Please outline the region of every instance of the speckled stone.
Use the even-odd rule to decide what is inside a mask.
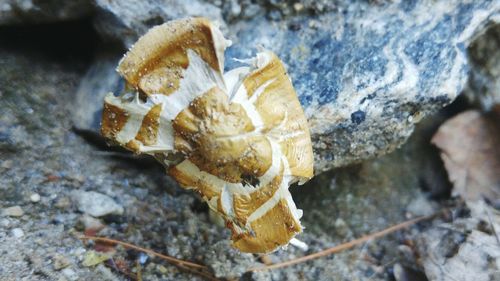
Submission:
[[[260,16],[249,22],[239,22],[230,28],[236,35],[234,47],[227,52],[227,62],[232,57],[249,57],[257,45],[273,50],[286,62],[301,102],[305,108],[310,124],[316,157],[316,170],[320,171],[344,165],[391,151],[404,142],[412,132],[415,124],[424,116],[452,102],[462,90],[468,78],[469,67],[466,50],[474,36],[484,31],[487,24],[499,21],[500,1],[386,1],[391,3],[376,5],[359,1],[355,3],[338,4],[336,10],[317,16],[300,15],[273,22]]]
[[[465,92],[467,96],[476,103],[480,105],[484,110],[489,111],[497,105],[500,105],[500,41],[497,39],[500,38],[500,25],[495,25],[475,40],[469,49],[469,53],[471,62],[471,70],[470,77]]]
[[[3,209],[3,215],[11,217],[20,217],[24,215],[24,213],[23,209],[19,206],[13,206]]]
[[[118,205],[112,198],[106,195],[97,192],[91,191],[87,192],[81,191],[76,191],[72,193],[73,200],[78,204],[78,209],[82,212],[90,215],[94,217],[99,217],[111,214],[123,214],[124,210],[122,206]]]
[[[468,78],[469,63],[467,56],[467,48],[475,36],[486,30],[487,25],[499,21],[500,1],[475,0],[461,1],[422,1],[363,1],[334,1],[329,5],[313,5],[307,0],[300,7],[295,5],[283,7],[271,1],[264,1],[250,17],[242,12],[248,1],[234,1],[234,5],[219,5],[227,24],[222,23],[224,34],[235,43],[226,53],[226,68],[233,68],[239,64],[231,58],[246,58],[255,54],[258,46],[274,50],[287,65],[288,70],[309,120],[315,155],[315,167],[317,173],[390,152],[406,141],[413,131],[415,125],[425,116],[450,103],[460,94]],[[182,15],[165,13],[168,8],[157,6],[164,2],[151,0],[143,4],[135,4],[129,1],[100,4],[100,9],[107,12],[107,17],[119,18],[125,24],[119,27],[131,35],[120,38],[127,47],[147,29],[144,22],[157,24]],[[218,14],[214,9],[198,10],[210,4],[201,5],[198,1],[188,1],[199,4],[189,7],[189,12],[181,16],[192,15],[207,16],[212,19]],[[103,35],[118,33],[117,26],[111,24],[100,28]],[[97,131],[95,120],[82,126]],[[97,116],[100,109],[94,107],[88,111]],[[118,86],[105,91],[120,91]],[[103,79],[101,76],[87,79]],[[103,91],[95,95],[102,97]]]
[[[208,265],[217,276],[247,280],[296,280],[297,276],[305,280],[390,280],[389,267],[399,260],[398,245],[406,235],[393,235],[352,250],[285,268],[266,272],[244,273],[247,269],[263,265],[258,256],[240,253],[229,246],[230,231],[213,223],[209,218],[208,209],[196,193],[179,188],[157,163],[115,156],[89,144],[72,130],[69,121],[76,98],[76,82],[83,74],[76,63],[54,62],[38,55],[4,50],[0,49],[0,85],[7,85],[1,96],[0,132],[6,132],[6,142],[0,142],[0,154],[6,159],[0,165],[0,207],[21,206],[26,213],[20,218],[0,217],[0,253],[8,253],[0,256],[0,280],[15,278],[32,280],[44,275],[47,280],[108,280],[109,273],[104,266],[86,267],[81,263],[86,252],[94,249],[94,244],[82,242],[79,238],[84,229],[77,204],[71,204],[72,192],[76,190],[94,191],[111,197],[125,210],[122,215],[103,216],[101,223],[106,226],[96,235],[121,240],[182,259]],[[303,224],[305,231],[298,238],[309,245],[308,252],[292,246],[273,253],[273,262],[285,261],[328,248],[389,226],[407,219],[407,207],[412,200],[421,196],[421,185],[437,185],[447,174],[435,175],[439,167],[431,156],[439,157],[429,146],[430,135],[419,138],[418,132],[402,149],[392,154],[354,166],[323,174],[303,186],[290,188],[297,206],[304,211]],[[142,268],[142,280],[193,280],[197,277],[176,268],[157,258],[150,258]],[[137,255],[118,246],[114,261],[123,260],[135,266]],[[62,254],[71,265],[58,271],[52,264],[56,254]],[[28,197],[35,192],[43,196],[38,204],[29,203]],[[21,228],[25,234],[21,239],[15,238],[10,231],[15,228]],[[113,271],[119,281],[128,277]],[[99,228],[89,227],[90,234]]]
[[[458,219],[438,225],[421,234],[417,246],[421,262],[428,280],[444,281],[447,280],[468,280],[483,281],[498,280],[498,265],[500,262],[500,247],[498,247],[498,237],[495,231],[500,227],[500,216],[495,210],[481,201],[476,202],[468,201],[467,204],[471,211],[470,216]]]
[[[20,228],[15,228],[11,230],[12,235],[13,237],[18,239],[23,237],[24,235],[24,231]]]
[[[40,23],[79,19],[89,15],[92,10],[92,5],[91,0],[54,1],[18,0],[2,0],[0,3],[0,25],[7,25],[24,23]]]
[[[94,20],[95,26],[100,33],[106,37],[123,42],[125,45],[130,46],[143,34],[150,28],[169,20],[182,17],[197,16],[204,16],[216,21],[223,22],[221,12],[218,8],[202,0],[146,0],[142,1],[130,0],[111,1],[107,0],[96,0],[95,4],[97,8],[97,15]]]

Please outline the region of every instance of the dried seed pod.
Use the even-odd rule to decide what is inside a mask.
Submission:
[[[296,207],[288,190],[289,185],[295,182],[303,183],[313,176],[313,154],[307,122],[291,82],[281,61],[270,51],[259,52],[256,57],[245,61],[248,66],[238,68],[223,74],[223,57],[225,47],[230,44],[215,26],[203,18],[190,18],[166,23],[152,29],[137,42],[119,64],[118,70],[127,82],[126,91],[119,96],[108,94],[105,99],[101,132],[106,138],[137,153],[151,154],[166,166],[169,172],[183,187],[196,190],[207,202],[211,208],[223,217],[232,232],[233,246],[245,252],[260,253],[269,252],[287,244],[302,228],[299,220],[302,214]]]

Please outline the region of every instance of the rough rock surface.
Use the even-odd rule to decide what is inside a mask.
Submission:
[[[445,1],[377,1],[373,3],[358,1],[354,3],[335,1],[327,5],[314,5],[305,0],[301,5],[273,4],[277,1],[262,1],[260,6],[243,1],[231,1],[231,5],[219,5],[228,22],[225,36],[235,42],[225,55],[230,69],[236,64],[231,58],[246,58],[253,55],[259,45],[276,52],[287,65],[301,102],[304,107],[310,123],[316,158],[315,163],[317,173],[392,151],[406,140],[422,117],[433,112],[454,100],[467,82],[469,65],[466,50],[474,37],[484,31],[487,25],[499,21],[500,1]],[[164,6],[165,1],[152,0],[144,2],[133,1],[97,2],[101,10],[101,16],[98,20],[112,20],[115,24],[98,24],[100,32],[105,35],[114,34],[125,34],[118,37],[127,47],[151,25],[160,23],[180,15]],[[219,13],[212,9],[197,10],[210,4],[190,0],[196,5],[182,8],[190,11],[181,15],[199,15],[217,19]],[[255,10],[251,16],[243,15],[248,6]],[[87,93],[101,99],[100,93]],[[172,7],[180,4],[175,0]],[[93,113],[99,109],[89,108]],[[116,88],[105,91],[120,91]]]
[[[90,136],[72,127],[94,130],[98,127],[102,98],[97,95],[122,87],[113,71],[117,59],[124,51],[115,49],[96,58],[92,70],[87,72],[88,53],[82,57],[65,51],[93,48],[56,30],[55,37],[27,33],[30,43],[20,44],[4,36],[2,27],[0,45],[0,268],[0,280],[128,280],[113,265],[117,262],[134,270],[138,260],[141,265],[143,280],[202,280],[160,260],[118,247],[112,262],[86,267],[82,261],[94,250],[94,244],[85,244],[77,238],[86,231],[129,242],[179,258],[205,264],[218,276],[246,280],[399,280],[408,274],[419,280],[446,278],[464,268],[476,273],[475,278],[498,278],[498,252],[493,230],[483,214],[464,217],[462,210],[454,210],[451,220],[427,222],[345,252],[279,270],[253,273],[245,272],[248,267],[263,266],[260,257],[240,253],[229,247],[229,232],[211,221],[206,205],[193,193],[179,188],[154,161],[111,151],[99,141],[87,142]],[[205,8],[214,5],[216,15],[220,11],[229,27],[226,34],[235,42],[231,56],[249,56],[252,51],[246,48],[259,43],[278,52],[287,63],[313,127],[319,169],[339,166],[393,149],[411,133],[414,122],[452,100],[464,85],[467,75],[467,58],[464,53],[470,39],[484,31],[486,22],[497,22],[497,1],[366,1],[348,5],[341,1],[238,1],[198,0]],[[417,215],[428,214],[450,204],[449,185],[437,152],[429,143],[430,137],[446,116],[433,116],[428,122],[421,123],[415,133],[401,149],[382,157],[320,175],[307,185],[291,188],[298,207],[304,210],[305,232],[298,237],[310,246],[307,252],[291,246],[267,257],[274,262],[287,260],[330,247]],[[74,190],[84,192],[97,192],[113,198],[124,210],[123,214],[93,218],[81,212],[71,199]],[[161,16],[148,23],[151,13],[136,12],[144,17],[138,21],[124,17],[131,26],[119,24],[130,42],[148,26],[168,19]],[[122,14],[106,9],[106,4],[118,6],[121,1],[103,1],[96,16],[120,19]],[[17,205],[23,210],[22,216],[7,216],[2,210]],[[173,1],[150,1],[141,6],[154,11],[154,3],[173,3]],[[463,266],[473,256],[475,268]],[[491,209],[492,220],[497,224],[498,215]],[[468,241],[481,251],[469,251]],[[48,41],[57,43],[40,48],[39,44]],[[439,240],[442,248],[433,246]],[[37,22],[28,18],[23,22]]]
[[[78,81],[84,74],[78,62],[64,63],[27,53],[0,49],[0,85],[6,85],[1,90],[0,106],[6,110],[0,117],[0,206],[20,206],[24,211],[23,217],[0,217],[0,253],[9,253],[0,255],[0,279],[55,280],[62,278],[73,280],[102,280],[108,278],[125,281],[125,275],[114,270],[112,264],[85,267],[83,261],[93,247],[83,243],[77,238],[85,231],[99,230],[96,234],[126,241],[176,257],[206,264],[219,277],[249,278],[244,280],[273,280],[294,279],[300,275],[305,279],[340,280],[364,279],[383,280],[391,277],[391,263],[395,260],[407,266],[415,266],[408,257],[402,257],[398,245],[412,237],[412,232],[404,232],[343,253],[284,269],[257,273],[244,273],[248,268],[263,265],[258,257],[240,253],[231,248],[228,242],[230,233],[210,220],[206,205],[193,193],[179,188],[155,162],[137,159],[133,161],[118,154],[90,145],[71,130],[71,121],[67,116],[72,115]],[[435,207],[435,203],[417,204],[427,194],[421,191],[421,182],[439,184],[438,179],[446,177],[435,175],[437,162],[427,156],[433,151],[428,142],[428,133],[417,136],[400,150],[385,157],[331,173],[325,173],[308,185],[291,188],[299,208],[304,209],[305,232],[298,237],[309,245],[308,254],[405,220],[411,214],[406,206],[417,205],[423,208]],[[74,190],[88,192],[98,192],[114,198],[124,209],[123,215],[109,215],[91,223],[71,200]],[[156,259],[148,259],[142,266],[143,280],[192,280],[198,278]],[[286,260],[306,254],[301,250],[291,246],[268,257],[274,261]],[[127,263],[133,270],[137,253],[118,248],[113,260]],[[40,201],[34,203],[29,199],[34,192],[40,195]],[[412,207],[413,212],[425,212],[417,207]]]
[[[500,276],[500,243],[497,230],[500,229],[500,213],[482,202],[476,202],[472,204],[470,202],[471,216],[468,218],[462,218],[451,223],[449,222],[430,229],[423,233],[418,243],[425,272],[429,280],[443,281],[446,280],[471,280],[482,281],[499,280]]]
[[[5,25],[50,22],[54,22],[64,20],[71,20],[78,19],[91,14],[93,7],[90,0],[73,0],[69,1],[49,0],[42,1],[32,0],[2,0],[0,3],[0,26]]]
[[[380,5],[354,4],[350,3],[345,7],[339,7],[339,12],[330,13],[314,18],[317,28],[309,28],[312,18],[298,17],[294,23],[302,28],[295,30],[278,22],[270,25],[258,19],[249,24],[242,24],[238,31],[238,45],[229,56],[239,57],[247,55],[242,49],[250,45],[261,44],[276,51],[289,66],[292,78],[309,118],[316,155],[316,163],[318,171],[360,160],[392,150],[404,141],[412,133],[414,124],[424,116],[451,102],[460,92],[468,79],[466,49],[473,35],[482,31],[499,11],[500,2],[496,1],[402,1],[398,3]]]
[[[471,62],[471,71],[469,81],[465,90],[465,92],[470,99],[480,104],[482,108],[488,111],[492,109],[496,105],[500,104],[500,79],[497,78],[500,77],[500,41],[497,39],[500,38],[500,25],[496,25],[493,27],[489,28],[487,32],[476,39],[472,45],[470,46],[469,55]]]
[[[83,191],[75,191],[72,195],[73,200],[76,202],[79,211],[90,215],[94,217],[100,217],[112,214],[116,214],[119,215],[123,214],[123,207],[118,204],[110,197],[106,195],[99,193],[91,191],[87,192]]]
[[[97,15],[94,20],[96,29],[103,35],[111,39],[120,41],[129,47],[142,35],[149,29],[154,26],[173,19],[184,17],[204,16],[218,22],[223,23],[220,9],[212,5],[201,0],[192,0],[188,1],[182,0],[147,0],[143,1],[127,0],[114,1],[104,0],[95,0],[95,4],[97,8]]]

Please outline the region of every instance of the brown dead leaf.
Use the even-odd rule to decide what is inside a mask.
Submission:
[[[481,198],[485,198],[496,203],[500,203],[500,120],[498,117],[488,116],[476,110],[468,110],[452,118],[443,124],[431,140],[441,151],[441,156],[443,160],[450,179],[454,186],[454,194],[462,196],[466,200],[470,200],[474,201]]]

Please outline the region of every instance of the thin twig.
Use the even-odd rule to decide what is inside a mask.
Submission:
[[[202,271],[196,270],[192,268],[184,266],[179,264],[177,267],[187,272],[188,272],[199,275],[203,277],[208,280],[213,281],[219,281],[221,280],[215,277],[209,272],[204,270]]]
[[[432,215],[420,217],[410,220],[404,222],[390,227],[378,232],[370,234],[348,242],[333,247],[313,254],[308,255],[298,258],[283,262],[265,266],[254,268],[252,268],[248,271],[262,271],[280,268],[293,265],[315,259],[325,256],[343,251],[354,247],[364,243],[370,240],[382,237],[391,233],[408,227],[412,225],[421,221],[426,220],[433,218],[441,212]]]
[[[144,248],[125,242],[109,238],[92,236],[85,235],[79,238],[82,240],[91,240],[113,244],[118,244],[123,246],[123,247],[132,249],[152,255],[160,258],[176,266],[180,269],[191,273],[199,275],[210,281],[220,281],[212,275],[207,267],[202,265],[187,261],[182,260],[172,257],[164,255],[149,249]]]
[[[146,253],[151,255],[156,256],[173,264],[178,265],[182,265],[186,267],[190,267],[198,269],[204,269],[204,270],[208,269],[207,267],[202,265],[187,261],[182,260],[172,257],[161,254],[149,249],[144,248],[125,242],[109,238],[92,236],[83,236],[79,239],[84,240],[91,240],[109,243],[122,245],[123,247],[132,249]]]

